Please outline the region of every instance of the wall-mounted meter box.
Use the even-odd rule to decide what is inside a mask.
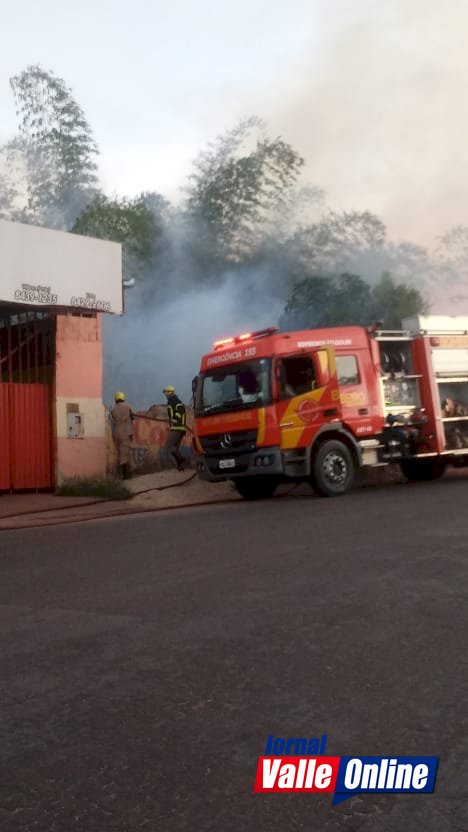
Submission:
[[[83,414],[79,412],[79,405],[67,403],[67,434],[68,438],[83,438],[84,434],[84,419]]]

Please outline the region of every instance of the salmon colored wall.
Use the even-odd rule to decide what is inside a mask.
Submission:
[[[73,315],[57,315],[56,338],[55,413],[56,483],[60,484],[65,478],[73,476],[92,476],[98,474],[105,474],[107,465],[106,424],[106,415],[102,400],[102,355],[101,322],[100,317],[84,317]],[[68,436],[67,405],[74,405],[83,418],[83,435],[78,438]]]
[[[106,474],[107,456],[106,437],[100,438],[91,437],[83,439],[70,439],[66,437],[58,437],[56,441],[57,455],[56,480],[58,485],[66,478],[76,476],[85,476],[102,475]]]
[[[102,352],[101,321],[99,316],[93,317],[84,317],[73,315],[58,315],[56,333],[56,397],[78,397],[97,398],[102,399]]]

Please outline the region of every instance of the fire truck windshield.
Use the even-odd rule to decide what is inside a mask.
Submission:
[[[258,359],[216,368],[202,373],[199,378],[195,399],[195,415],[199,416],[236,410],[262,407],[271,403],[271,359]]]

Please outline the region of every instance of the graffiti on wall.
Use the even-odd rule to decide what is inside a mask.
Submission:
[[[171,467],[171,461],[165,453],[164,448],[168,431],[167,415],[166,406],[158,405],[145,412],[138,412],[133,424],[134,428],[134,434],[131,447],[131,465],[134,470],[148,470],[157,466]],[[115,447],[112,436],[112,421],[109,413],[108,452],[108,470],[114,470],[117,463]],[[189,456],[191,452],[191,433],[189,429],[181,444]],[[192,419],[192,413],[187,411],[187,424],[191,427]]]

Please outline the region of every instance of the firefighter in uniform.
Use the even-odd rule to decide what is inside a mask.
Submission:
[[[180,444],[186,432],[186,411],[185,406],[176,394],[175,388],[171,385],[165,387],[163,392],[167,399],[167,408],[169,424],[169,431],[165,447],[169,452],[175,461],[178,470],[183,470],[186,463],[179,450]]]
[[[118,461],[117,474],[120,479],[127,479],[131,477],[130,460],[130,447],[134,431],[133,426],[133,421],[135,415],[132,409],[125,401],[125,394],[121,392],[117,392],[114,397],[115,401],[115,405],[111,412],[111,414],[114,424],[114,439],[117,451]]]

